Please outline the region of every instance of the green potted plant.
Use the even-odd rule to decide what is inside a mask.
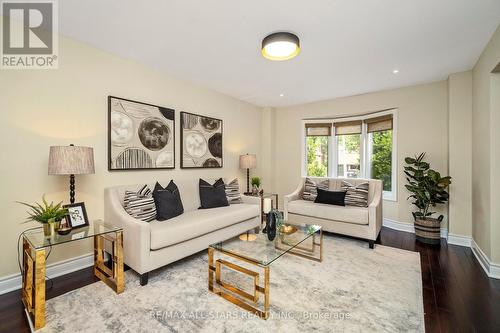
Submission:
[[[29,204],[24,202],[17,202],[30,208],[28,212],[28,217],[25,222],[35,221],[40,223],[43,225],[44,235],[46,236],[50,236],[59,229],[60,223],[65,216],[68,215],[68,210],[62,207],[62,201],[55,205],[53,201],[49,204],[46,200],[44,195],[42,198],[42,203]]]
[[[440,225],[443,218],[443,214],[436,218],[431,217],[435,212],[431,211],[432,207],[436,207],[437,205],[446,203],[449,199],[449,195],[446,189],[451,183],[451,176],[442,177],[440,173],[430,168],[430,164],[424,161],[425,153],[422,153],[418,156],[405,158],[406,165],[404,169],[408,183],[405,187],[412,194],[407,198],[412,200],[412,203],[419,209],[412,213],[415,222],[415,232],[417,240],[430,244],[440,244]]]
[[[254,195],[257,194],[261,185],[261,178],[256,176],[251,178],[252,192]]]

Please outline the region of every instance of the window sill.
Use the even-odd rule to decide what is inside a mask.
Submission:
[[[383,192],[383,199],[384,201],[397,202],[397,197],[396,193],[390,192]]]

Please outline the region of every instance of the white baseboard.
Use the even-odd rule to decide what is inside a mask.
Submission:
[[[409,223],[405,223],[385,218],[383,220],[383,226],[395,230],[411,233],[415,233],[414,225]],[[447,238],[448,236],[448,230],[445,228],[441,228],[440,233],[440,237],[443,238]]]
[[[472,240],[471,248],[476,258],[479,262],[488,276],[491,278],[500,279],[500,264],[491,262],[491,261],[474,240]]]
[[[46,275],[51,278],[57,277],[63,275],[88,267],[93,266],[94,262],[94,254],[86,254],[84,255],[47,265],[46,271]],[[22,280],[20,273],[16,273],[11,275],[0,278],[0,295],[8,292],[16,290],[21,288]]]
[[[498,279],[500,279],[500,264],[492,262],[480,248],[477,244],[472,237],[453,234],[448,234],[448,230],[442,227],[441,232],[441,238],[446,238],[448,244],[462,246],[471,248],[477,260],[478,260],[488,277]],[[413,224],[399,222],[385,218],[383,220],[383,226],[392,229],[405,232],[411,233],[415,232]]]
[[[448,241],[447,239],[448,244],[457,245],[459,246],[470,247],[472,246],[472,237],[453,234],[449,233],[448,236]]]

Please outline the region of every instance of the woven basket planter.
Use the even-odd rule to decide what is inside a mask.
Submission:
[[[424,243],[429,244],[440,244],[440,225],[441,221],[440,219],[430,218],[422,219],[416,218],[414,223],[416,239]]]

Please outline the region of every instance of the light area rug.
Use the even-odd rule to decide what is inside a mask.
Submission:
[[[102,282],[95,283],[47,301],[47,325],[40,332],[280,332],[424,332],[424,320],[420,258],[418,253],[377,245],[371,251],[365,242],[333,236],[324,235],[324,261],[320,263],[291,255],[284,255],[270,266],[270,317],[267,321],[256,317],[207,290],[207,255],[205,251],[150,273],[149,284],[143,287],[139,286],[138,275],[132,271],[126,271],[126,290],[118,296]],[[241,274],[224,271],[223,279],[236,279],[241,286],[249,283]]]

